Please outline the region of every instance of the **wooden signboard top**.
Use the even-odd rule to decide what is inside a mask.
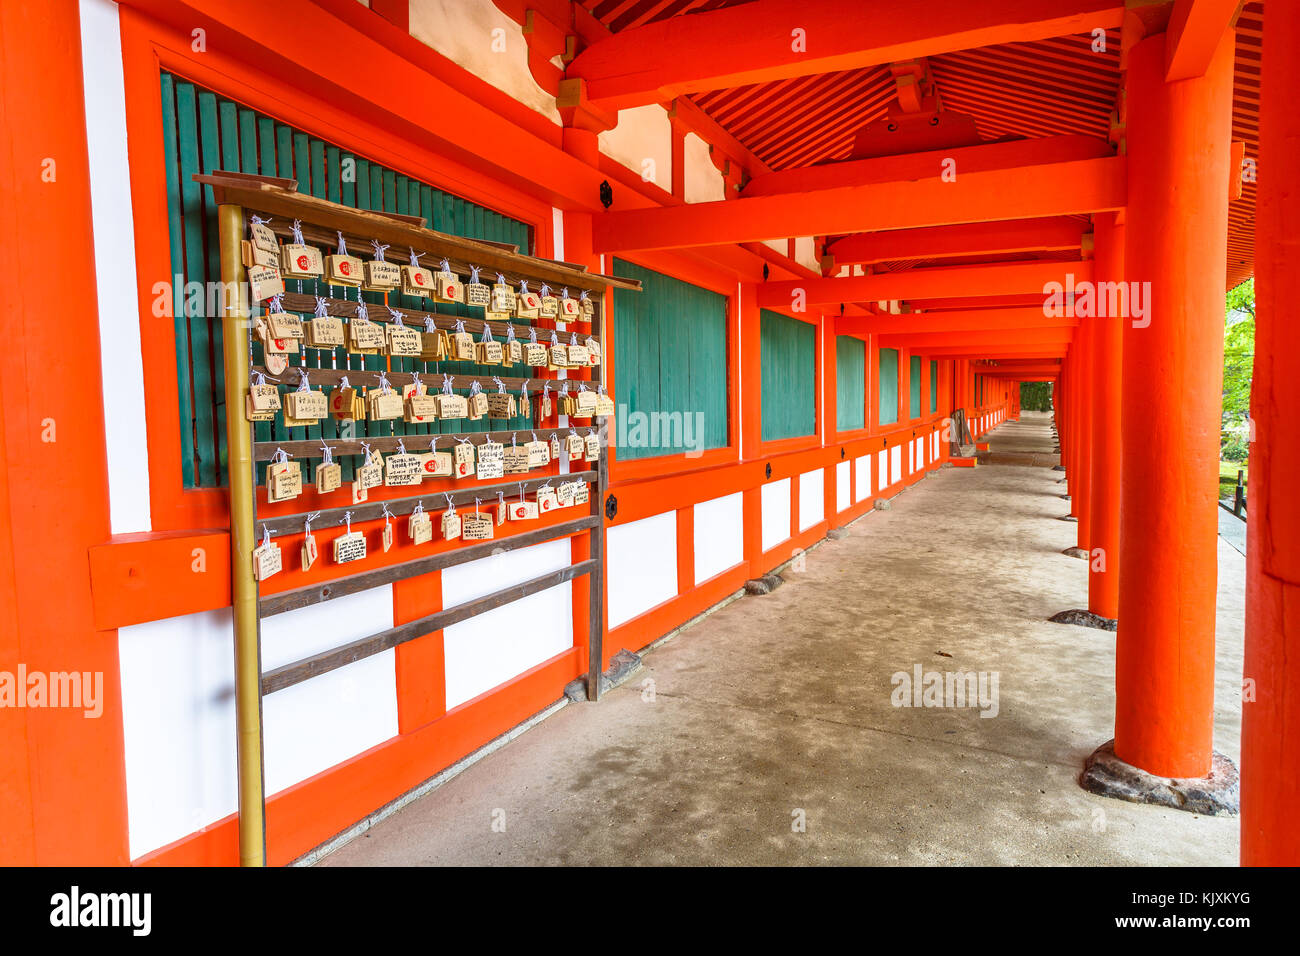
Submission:
[[[640,291],[640,281],[592,273],[571,264],[524,255],[511,245],[454,236],[428,229],[420,217],[358,209],[298,192],[296,180],[217,170],[209,174],[194,174],[193,180],[211,187],[217,204],[239,204],[249,213],[259,213],[276,219],[271,228],[279,234],[287,234],[294,218],[302,221],[304,238],[310,243],[333,248],[336,243],[335,231],[342,231],[351,250],[369,250],[371,238],[390,245],[386,258],[394,262],[407,262],[409,247],[426,254],[424,261],[427,268],[435,268],[445,258],[463,275],[471,265],[481,267],[485,277],[492,278],[499,271],[515,285],[522,279],[599,293],[610,287]]]

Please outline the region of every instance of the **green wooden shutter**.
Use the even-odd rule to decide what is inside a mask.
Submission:
[[[837,430],[846,431],[864,428],[865,366],[865,344],[862,340],[849,336],[836,336],[836,386],[837,390],[836,423]]]
[[[760,312],[761,410],[761,437],[764,441],[815,434],[816,428],[816,326],[767,310]]]
[[[374,163],[164,71],[161,75],[163,145],[172,275],[205,290],[207,282],[220,280],[216,209],[210,187],[194,184],[192,174],[219,169],[295,178],[301,192],[355,207],[422,216],[431,228],[466,237],[514,244],[527,254],[534,250],[531,227]],[[217,487],[225,483],[223,351],[219,313],[208,309],[207,295],[185,296],[179,283],[174,292],[176,349],[184,488]],[[256,440],[337,438],[339,424],[330,418],[308,428],[285,428],[281,417],[255,426]],[[293,357],[290,364],[312,367],[386,368],[384,356],[353,356],[340,350],[307,350],[305,360]],[[384,296],[311,281],[289,280],[291,291],[356,299],[359,293],[370,303],[381,303]],[[353,433],[419,435],[447,425],[357,422]],[[504,429],[522,427],[524,419],[455,423],[457,428]],[[412,358],[392,358],[392,370],[427,371],[432,365]],[[492,374],[474,363],[443,363],[443,367],[458,374]],[[415,298],[395,295],[389,299],[396,308],[419,308]],[[438,304],[439,313],[470,316],[464,305]],[[351,479],[352,462],[343,458],[344,481]],[[369,248],[351,251],[369,258]],[[507,375],[526,374],[521,370],[504,370]],[[393,249],[388,256],[394,259],[404,251]]]
[[[618,407],[618,458],[626,460],[726,447],[728,439],[727,404],[727,305],[725,296],[615,258],[614,275],[642,280],[642,292],[615,289],[612,323],[614,340],[613,391]]]
[[[879,353],[879,424],[883,425],[897,423],[899,406],[898,385],[898,366],[899,352],[895,349],[880,348]]]
[[[929,369],[930,373],[930,412],[933,413],[937,412],[938,372],[938,362],[935,360],[931,360]]]
[[[910,361],[909,390],[910,391],[909,418],[913,420],[921,416],[921,387],[922,359],[918,356],[911,356]]]

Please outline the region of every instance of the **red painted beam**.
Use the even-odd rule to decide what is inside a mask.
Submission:
[[[1116,151],[1106,140],[1077,134],[1071,134],[977,145],[942,150],[915,152],[793,168],[756,176],[742,191],[741,198],[746,198],[920,179],[939,175],[948,170],[959,178],[967,173],[1113,157]]]
[[[1165,65],[1166,69],[1165,80],[1169,82],[1204,76],[1211,59],[1224,33],[1232,27],[1242,0],[1176,0],[1166,31]]]
[[[1039,345],[1005,345],[1000,347],[963,345],[963,346],[932,347],[924,349],[924,354],[931,357],[976,360],[995,359],[1001,361],[1012,359],[1024,359],[1051,360],[1064,358],[1067,346]]]
[[[966,173],[947,183],[937,175],[913,180],[838,187],[814,191],[690,204],[664,209],[638,209],[607,212],[593,217],[593,241],[596,252],[612,252],[723,244],[810,235],[824,235],[1090,213],[1122,209],[1127,201],[1124,157],[1109,157]]]
[[[827,249],[836,266],[900,260],[927,259],[957,256],[1048,251],[1081,250],[1083,234],[1091,229],[1088,223],[1069,217],[984,223],[976,223],[865,233],[845,237],[830,244]]]
[[[1033,41],[1121,26],[1125,4],[1116,0],[983,0],[978,5],[965,0],[893,0],[888,5],[866,4],[858,0],[760,0],[740,6],[657,21],[620,32],[587,48],[571,64],[568,75],[586,80],[590,97],[620,109],[666,100],[682,94],[844,70],[1003,43]]]
[[[794,308],[802,302],[804,306],[945,296],[960,297],[1037,294],[1040,311],[1044,300],[1044,285],[1053,282],[1065,284],[1067,275],[1073,274],[1075,284],[1092,278],[1091,261],[1064,262],[1048,261],[923,268],[857,277],[852,276],[765,283],[758,291],[758,302],[761,307]]]
[[[1074,329],[1056,329],[992,330],[955,333],[904,333],[879,336],[880,347],[895,348],[910,348],[914,351],[920,351],[930,347],[941,348],[947,346],[1013,346],[1017,345],[1066,346],[1072,341]]]
[[[898,315],[888,314],[835,318],[835,326],[837,334],[885,334],[927,332],[960,332],[996,329],[1011,330],[1034,328],[1065,328],[1078,326],[1078,317],[1060,316],[1044,316],[1042,308],[971,310],[950,313],[936,312]]]

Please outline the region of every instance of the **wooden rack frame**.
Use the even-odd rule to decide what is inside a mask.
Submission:
[[[265,799],[263,777],[261,698],[271,693],[579,577],[587,578],[589,601],[587,696],[599,700],[603,629],[603,501],[608,482],[608,422],[599,420],[600,459],[591,470],[519,478],[319,510],[322,526],[350,512],[356,522],[410,514],[423,499],[448,494],[456,505],[534,490],[544,485],[581,479],[591,485],[587,513],[575,519],[262,597],[251,567],[257,521],[257,463],[268,461],[280,449],[297,458],[308,459],[326,443],[339,456],[363,454],[362,438],[255,441],[253,424],[245,419],[245,397],[254,367],[250,361],[253,323],[241,248],[249,214],[280,219],[272,228],[282,237],[290,234],[289,222],[298,219],[306,242],[331,247],[341,231],[351,247],[363,252],[373,238],[403,253],[390,261],[405,261],[408,248],[437,262],[446,259],[461,276],[478,265],[489,283],[500,272],[513,286],[522,280],[593,292],[594,316],[570,321],[591,322],[594,334],[605,348],[604,292],[611,287],[639,290],[639,282],[589,273],[580,266],[522,255],[514,247],[451,236],[426,228],[413,217],[359,210],[296,192],[295,181],[217,171],[193,179],[212,188],[218,206],[222,283],[239,294],[226,297],[223,309],[226,424],[230,482],[231,562],[235,630],[237,735],[239,740],[240,864],[265,864]],[[590,555],[584,560],[456,606],[262,673],[260,646],[261,618],[515,549],[587,533]],[[519,433],[560,434],[564,426],[491,432],[475,431],[368,437],[363,441],[373,449],[390,452],[409,440],[411,453],[441,439],[506,442]],[[336,384],[346,375],[353,385],[378,385],[379,369],[307,369],[312,384]],[[526,383],[531,393],[550,384],[557,393],[566,380],[501,376],[502,384],[515,393]],[[402,308],[403,316],[419,327],[431,315],[437,328],[454,329],[457,317]],[[281,301],[288,312],[314,312],[315,296],[286,292]],[[331,315],[353,316],[356,303],[330,298],[327,306]],[[268,524],[302,524],[309,512],[268,517]],[[296,366],[279,376],[266,375],[268,383],[297,384]],[[383,371],[395,387],[411,382],[412,372]],[[456,376],[452,387],[463,389],[483,376]],[[588,366],[600,376],[590,385],[605,385],[605,365]],[[493,335],[505,335],[506,322],[490,322]],[[375,310],[374,322],[388,321],[386,310]],[[430,386],[441,382],[428,372]]]

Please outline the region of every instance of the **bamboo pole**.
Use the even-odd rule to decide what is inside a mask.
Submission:
[[[239,811],[239,853],[241,866],[265,866],[265,827],[260,646],[257,583],[253,575],[252,552],[255,546],[255,488],[250,425],[244,416],[246,388],[249,381],[249,311],[241,248],[243,209],[238,204],[219,205],[219,230],[223,300],[224,369],[230,515],[231,571],[233,603]]]

